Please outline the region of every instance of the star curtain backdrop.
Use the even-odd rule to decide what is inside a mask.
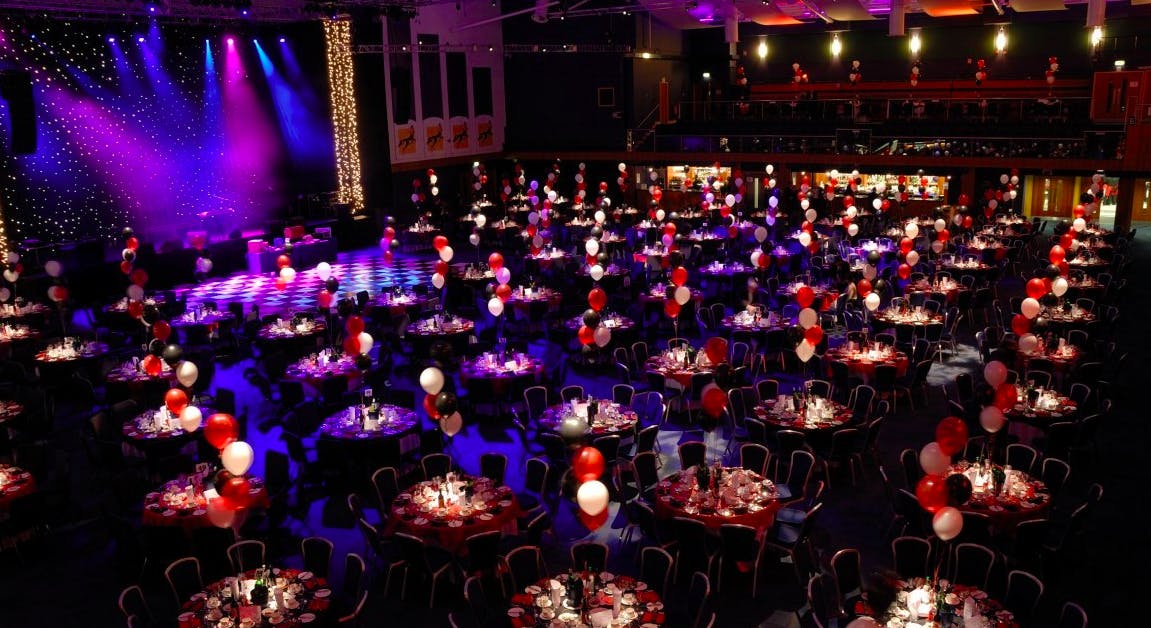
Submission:
[[[191,228],[221,233],[262,223],[300,194],[334,190],[333,148],[320,25],[292,25],[289,32],[244,25],[243,30],[182,25],[73,23],[43,20],[0,23],[0,60],[33,73],[39,149],[32,155],[12,156],[5,133],[0,133],[0,192],[10,238],[36,237],[52,241],[96,234],[112,237],[129,223],[145,236],[180,237]],[[6,110],[0,116],[10,124]]]

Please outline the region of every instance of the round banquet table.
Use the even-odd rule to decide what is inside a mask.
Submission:
[[[442,509],[438,504],[439,491],[435,488],[447,482],[431,480],[418,483],[398,495],[392,505],[392,517],[388,524],[388,532],[405,532],[454,553],[466,551],[466,539],[473,534],[496,530],[515,534],[519,509],[515,495],[508,486],[493,486],[489,478],[473,477],[474,495],[470,507],[465,507],[460,499],[450,499]],[[457,494],[461,492],[467,476],[462,476],[453,480]]]
[[[237,578],[231,576],[210,584],[204,591],[194,594],[188,602],[184,603],[177,619],[179,628],[241,628],[274,625],[284,628],[297,628],[303,625],[322,623],[332,601],[332,592],[327,581],[306,571],[284,568],[272,568],[275,586],[285,588],[285,609],[272,609],[276,601],[271,591],[266,607],[239,606],[233,598],[233,584]],[[242,596],[247,597],[254,585],[255,570],[245,572],[239,586]],[[237,621],[248,613],[255,619],[251,623]]]
[[[997,482],[994,493],[976,482],[981,475],[966,461],[962,461],[950,468],[947,475],[962,474],[972,481],[975,488],[971,499],[958,510],[986,515],[997,532],[1011,532],[1020,522],[1044,516],[1051,503],[1051,496],[1043,482],[1020,470],[1012,470],[1011,489],[1004,493]],[[994,465],[995,472],[1003,473],[1004,469],[999,465]]]
[[[37,489],[36,481],[30,472],[15,466],[0,463],[0,511],[7,511],[13,502],[34,493]]]
[[[343,378],[347,380],[349,391],[355,389],[359,384],[362,375],[353,358],[342,353],[337,356],[328,353],[306,357],[290,364],[286,369],[283,379],[302,383],[318,390],[324,380],[335,378]]]
[[[115,317],[123,321],[126,319],[135,322],[135,318],[130,316],[129,309],[130,300],[126,297],[108,305],[104,306],[103,311],[111,317]],[[141,303],[142,307],[150,305],[161,308],[165,306],[165,298],[160,294],[146,297]]]
[[[897,370],[897,377],[905,377],[909,368],[910,360],[905,352],[890,350],[872,352],[868,350],[851,350],[844,346],[834,349],[829,349],[825,355],[826,360],[846,363],[850,375],[858,378],[868,383],[874,378],[877,365],[883,364],[894,365]],[[833,374],[829,363],[828,368],[828,375]]]
[[[30,302],[22,305],[10,304],[0,304],[0,320],[8,323],[12,323],[34,319],[46,319],[54,311],[48,305],[38,302]]]
[[[456,263],[451,266],[452,277],[462,282],[477,288],[481,288],[487,284],[495,281],[495,277],[494,273],[486,263],[472,264]]]
[[[1089,274],[1097,274],[1105,271],[1110,268],[1110,261],[1097,257],[1092,257],[1088,258],[1078,257],[1067,261],[1070,268],[1081,270]]]
[[[780,407],[779,398],[765,400],[756,406],[755,415],[769,427],[799,431],[809,435],[826,433],[841,428],[851,421],[853,414],[850,408],[831,399],[822,399],[818,401],[825,406],[823,412],[817,414],[809,405],[808,412],[801,414],[794,411],[794,397],[782,396],[785,407]]]
[[[173,330],[179,332],[182,343],[190,345],[207,343],[218,338],[221,325],[229,326],[235,323],[236,317],[231,311],[223,310],[193,309],[169,322]]]
[[[898,628],[933,625],[937,628],[1018,628],[1019,624],[1012,613],[1004,608],[1000,602],[992,598],[984,591],[970,585],[947,584],[945,590],[939,590],[936,582],[929,591],[925,578],[918,577],[899,581],[899,588],[895,602],[878,616],[878,623],[889,628]],[[863,598],[855,603],[854,610],[856,615],[875,616],[874,612]],[[909,596],[916,596],[924,601],[914,619],[908,607]],[[928,611],[932,612],[942,608],[942,614],[934,619],[934,623],[927,623]],[[944,595],[943,605],[936,605],[935,595]]]
[[[970,289],[955,281],[951,281],[934,283],[926,279],[908,283],[905,287],[905,294],[909,295],[916,294],[925,294],[929,297],[935,294],[941,294],[945,297],[947,305],[953,305],[957,303],[960,292],[969,292]]]
[[[68,340],[55,341],[48,347],[37,353],[35,357],[36,361],[45,366],[61,366],[78,365],[82,363],[100,359],[110,351],[109,346],[103,342],[95,341],[86,341],[81,343],[77,350],[74,343],[67,352],[60,352],[60,346]]]
[[[147,455],[155,451],[162,453],[173,453],[173,450],[178,450],[194,438],[195,434],[184,431],[180,426],[178,419],[172,419],[156,427],[155,418],[158,413],[168,413],[166,408],[146,410],[131,420],[125,422],[121,429],[123,437],[128,443],[142,451]],[[205,419],[215,412],[208,408],[200,408]]]
[[[605,400],[599,400],[597,414],[585,433],[595,436],[618,434],[622,440],[632,439],[639,416],[627,406]],[[543,411],[537,421],[540,427],[558,432],[564,419],[570,416],[579,416],[586,420],[587,414],[586,402],[573,402],[550,406]]]
[[[766,316],[755,317],[745,311],[738,314],[725,316],[720,323],[720,326],[733,332],[764,334],[771,331],[788,329],[792,322],[785,318],[770,313]]]
[[[657,483],[655,490],[655,512],[658,517],[665,519],[684,517],[703,522],[709,529],[714,530],[725,524],[747,525],[761,532],[771,527],[776,513],[780,507],[779,494],[773,482],[754,472],[735,467],[723,467],[724,478],[720,484],[719,494],[722,504],[711,492],[697,490],[698,482],[695,466],[688,470],[675,473]]]
[[[635,326],[635,321],[626,316],[615,314],[602,315],[600,325],[608,328],[612,330],[613,334],[619,332],[630,332]],[[583,325],[582,314],[568,319],[565,324],[568,330],[573,331],[578,331]]]
[[[800,288],[805,286],[811,288],[814,294],[815,299],[811,306],[818,311],[827,309],[834,304],[839,294],[826,286],[818,285],[812,285],[800,283],[791,283],[779,287],[777,291],[777,296],[790,301],[795,299]]]
[[[1072,304],[1070,309],[1062,308],[1044,308],[1039,315],[1045,318],[1050,326],[1065,330],[1074,329],[1083,329],[1093,324],[1097,319],[1095,314]]]
[[[524,387],[540,381],[546,369],[544,362],[527,354],[511,354],[502,356],[489,352],[472,359],[464,360],[460,366],[460,374],[461,384],[466,387],[475,380],[482,380],[489,384],[492,392],[498,395],[504,395],[510,392],[518,393]]]
[[[978,277],[983,275],[989,272],[996,267],[980,261],[972,261],[950,262],[951,263],[944,262],[941,266],[942,269],[957,275],[972,275]]]
[[[19,402],[12,400],[0,400],[0,424],[17,419],[23,414],[25,407]]]
[[[1086,297],[1089,298],[1099,298],[1105,291],[1107,286],[1096,279],[1086,274],[1081,274],[1084,276],[1068,278],[1068,291],[1064,298],[1070,300]]]
[[[186,485],[174,480],[167,483],[157,491],[149,492],[144,498],[142,514],[142,524],[148,526],[176,526],[188,529],[210,527],[214,525],[207,516],[207,500],[202,492],[194,492],[189,499]],[[264,482],[260,477],[246,476],[250,485],[248,508],[261,510],[270,507],[270,502]]]
[[[327,331],[326,325],[323,321],[305,320],[293,325],[291,320],[270,323],[261,327],[257,332],[256,339],[262,343],[274,343],[303,345],[312,344]]]
[[[370,316],[375,320],[382,320],[407,314],[412,317],[419,315],[428,304],[429,296],[406,292],[398,295],[392,292],[383,292],[368,302],[367,307]]]
[[[655,285],[648,290],[639,294],[638,299],[641,304],[648,305],[658,305],[661,309],[666,301],[673,296],[671,294],[674,290],[674,286],[666,285]],[[703,292],[694,288],[690,288],[691,294],[691,300],[695,302],[698,306],[703,300]]]
[[[588,613],[593,622],[602,619],[604,626],[608,625],[614,611],[615,595],[620,595],[619,616],[610,622],[611,626],[638,626],[650,627],[664,625],[667,618],[660,595],[645,583],[629,576],[617,576],[607,571],[596,575],[597,589],[590,595]],[[581,572],[576,574],[559,574],[552,578],[545,578],[510,597],[508,615],[511,628],[535,628],[541,625],[564,626],[579,625],[580,603],[570,601],[566,596],[567,579],[573,575],[585,581],[592,576],[588,573]]]
[[[174,374],[172,368],[160,360],[161,372],[155,376],[143,371],[141,363],[135,360],[130,360],[108,371],[105,377],[106,398],[110,401],[134,399],[146,406],[156,405],[162,402],[163,396],[170,387]]]
[[[753,268],[741,262],[732,262],[726,263],[715,262],[699,269],[699,273],[705,277],[716,279],[728,279],[740,276],[745,276],[755,272]]]
[[[1041,345],[1035,350],[1031,352],[1017,351],[1016,358],[1016,365],[1018,372],[1025,373],[1029,370],[1031,361],[1035,359],[1044,359],[1049,360],[1057,371],[1066,372],[1074,369],[1078,365],[1083,352],[1073,344],[1066,344],[1062,347],[1053,347],[1049,349]]]
[[[17,324],[5,323],[0,325],[0,357],[5,357],[10,351],[13,345],[27,342],[41,338],[41,332],[37,329],[24,324]]]
[[[1070,399],[1050,390],[1038,392],[1036,401],[1028,402],[1026,388],[1017,386],[1018,402],[1003,413],[1009,422],[1009,433],[1018,437],[1020,442],[1027,444],[1034,442],[1041,432],[1046,430],[1051,424],[1071,420],[1078,410],[1077,404]]]
[[[414,354],[418,356],[426,356],[430,354],[430,345],[438,340],[442,340],[449,343],[456,355],[462,355],[467,349],[469,337],[475,329],[475,323],[468,319],[457,317],[438,323],[434,317],[411,322],[406,331],[406,338],[412,345]]]
[[[884,310],[871,313],[870,320],[874,328],[909,326],[915,329],[924,329],[930,325],[943,325],[944,316],[940,314],[933,314],[925,310],[921,312],[910,311],[906,312],[894,311],[891,307]]]
[[[417,414],[414,410],[388,404],[381,404],[379,408],[379,418],[375,424],[365,425],[364,416],[367,409],[363,406],[352,406],[327,417],[320,426],[320,432],[323,437],[339,440],[354,441],[376,441],[394,438],[401,438],[417,429],[419,422]]]
[[[650,356],[645,364],[646,371],[656,373],[668,380],[674,381],[684,389],[688,388],[691,383],[692,376],[699,373],[714,374],[714,370],[709,366],[702,365],[697,361],[686,364],[682,361],[674,359],[665,353]]]

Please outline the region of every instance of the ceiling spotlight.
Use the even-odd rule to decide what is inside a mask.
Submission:
[[[917,56],[921,49],[922,44],[921,39],[919,32],[913,32],[909,40],[909,51],[913,56]]]
[[[994,41],[995,49],[998,54],[1003,54],[1006,50],[1008,42],[1007,36],[1005,31],[1001,26],[996,35]]]
[[[831,54],[835,57],[839,57],[842,52],[843,46],[838,34],[834,34],[830,47]]]
[[[234,46],[234,40],[231,36],[226,39],[226,42],[229,47]]]

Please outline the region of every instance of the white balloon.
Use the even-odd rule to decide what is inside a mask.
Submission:
[[[806,363],[814,356],[815,350],[815,346],[810,343],[807,339],[803,339],[798,345],[796,349],[796,353],[801,362]]]
[[[995,210],[998,206],[998,202],[997,200],[993,198],[988,201],[988,207],[993,210]]]
[[[882,208],[882,199],[881,199],[877,197],[872,200],[872,205],[874,209],[878,211]]]
[[[438,176],[435,174],[433,174],[429,176],[429,184],[433,185],[433,186],[437,184],[438,182]]]
[[[440,250],[439,255],[440,259],[445,262],[450,262],[454,256],[454,249],[450,246],[446,246]]]
[[[316,271],[317,275],[321,281],[326,281],[330,278],[332,270],[331,265],[327,262],[321,261],[316,267]]]
[[[359,339],[360,347],[360,353],[366,355],[371,351],[373,346],[375,346],[375,339],[366,331],[361,331],[357,339]]]
[[[504,302],[497,297],[492,297],[487,303],[488,311],[495,317],[500,316],[504,311]]]
[[[661,241],[665,248],[670,248],[674,242],[674,237],[666,233],[661,237]]]
[[[805,211],[809,209],[810,207],[810,203],[809,199],[805,198],[800,201],[800,207]]]
[[[815,222],[818,217],[817,211],[813,209],[807,209],[805,213],[805,219],[809,222]]]
[[[886,189],[886,183],[880,180],[874,187],[874,191],[878,194],[883,194]]]
[[[1016,175],[1012,175],[1010,179],[1010,183],[1016,185],[1017,185],[1019,181],[1019,177]]]
[[[287,282],[291,282],[295,279],[296,275],[296,270],[290,266],[288,266],[280,269],[279,276]]]
[[[774,214],[770,213],[766,216],[765,221],[768,226],[773,226],[776,222],[776,218]]]
[[[858,224],[853,223],[848,226],[847,231],[848,235],[852,237],[856,236],[859,232],[859,228]]]
[[[906,223],[904,231],[905,235],[909,238],[914,239],[919,235],[919,229],[917,223],[913,221]]]
[[[1083,218],[1077,218],[1073,221],[1072,228],[1077,232],[1083,232],[1086,228],[1086,220]]]
[[[243,441],[233,441],[226,446],[221,453],[221,460],[225,469],[234,475],[243,475],[249,470],[252,465],[254,457],[254,453],[252,447],[247,443]]]
[[[986,363],[984,370],[984,376],[985,380],[991,387],[996,389],[1006,381],[1008,368],[1001,362],[996,360]]]
[[[754,249],[750,255],[750,261],[753,268],[758,268],[758,263],[760,258],[764,253],[758,249]]]
[[[531,211],[528,215],[528,220],[529,224],[535,225],[539,222],[540,218],[540,214],[535,211]]]
[[[1010,180],[1009,175],[1005,174],[1002,174],[999,178],[1000,183],[1006,185],[1009,181]]]
[[[544,240],[542,236],[537,234],[532,239],[532,246],[538,249],[542,249],[544,245]]]
[[[662,209],[657,209],[656,214],[656,220],[662,223],[666,216],[666,211]]]
[[[1052,283],[1051,290],[1053,294],[1058,297],[1061,297],[1068,291],[1069,287],[1068,281],[1063,277],[1057,277]]]
[[[443,433],[449,437],[454,436],[460,432],[463,426],[462,415],[458,412],[456,412],[440,421],[440,426]]]
[[[44,266],[45,272],[51,277],[59,277],[62,273],[62,266],[60,262],[55,260],[47,261]]]
[[[1038,339],[1036,335],[1031,333],[1027,333],[1019,337],[1018,342],[1018,346],[1020,351],[1027,353],[1035,351],[1038,347]]]
[[[765,173],[769,175],[773,174],[774,170],[774,166],[771,164],[767,164],[765,167]]]
[[[15,251],[8,251],[6,258],[7,263],[11,264],[15,264],[19,262],[20,258],[19,254]]]
[[[723,182],[719,180],[715,180],[712,184],[712,188],[717,191],[721,190],[723,186]]]
[[[0,302],[7,302],[11,295],[10,290],[6,287],[0,287]]]
[[[197,406],[188,405],[181,411],[179,419],[181,428],[186,432],[193,432],[200,427],[202,420],[202,412]]]
[[[914,267],[920,260],[920,256],[918,252],[914,250],[908,252],[905,258],[906,263],[910,266]]]
[[[803,230],[798,236],[798,240],[801,245],[805,247],[810,246],[812,239],[811,234]]]
[[[611,337],[611,328],[601,325],[594,330],[593,338],[596,345],[601,348],[606,346],[610,343]]]
[[[223,507],[225,501],[220,498],[215,498],[208,501],[206,511],[207,516],[210,522],[214,525],[221,528],[230,528],[235,520],[236,512]]]
[[[961,226],[963,223],[963,215],[959,213],[956,213],[952,221],[955,226]]]
[[[706,193],[704,197],[707,202],[710,203],[714,202],[715,198],[715,195],[711,192],[710,191]]]
[[[187,360],[183,360],[176,366],[176,378],[181,385],[189,388],[193,386],[197,380],[199,375],[198,368],[193,362]]]
[[[933,441],[923,447],[919,455],[919,461],[924,472],[931,475],[943,475],[947,470],[951,462],[950,457],[944,454],[937,442]]]
[[[487,219],[486,214],[480,213],[476,215],[474,220],[477,228],[482,228],[487,224]]]
[[[443,274],[437,273],[433,273],[431,281],[433,286],[437,289],[442,289],[445,284],[445,278]]]
[[[621,172],[625,172],[627,168],[626,164],[622,162],[618,164],[618,170]]]
[[[880,304],[880,297],[878,293],[872,292],[865,297],[864,302],[865,305],[868,310],[873,312],[877,310]]]
[[[423,370],[419,377],[419,382],[421,387],[425,393],[432,395],[438,394],[443,388],[445,381],[444,374],[439,368],[433,367],[428,367]]]
[[[606,221],[606,213],[602,210],[597,210],[593,217],[596,223],[601,224]],[[610,204],[605,197],[605,206],[609,206]]]
[[[213,267],[213,263],[211,259],[207,258],[198,258],[196,264],[197,270],[201,273],[205,274],[210,273]]]
[[[127,295],[130,300],[135,301],[142,301],[144,297],[144,291],[142,287],[133,283],[127,289]],[[7,275],[5,275],[6,279]]]
[[[931,247],[932,251],[938,254],[942,252],[944,248],[944,242],[936,240],[931,243]]]
[[[946,221],[944,221],[941,217],[934,222],[934,227],[937,232],[945,230],[947,225]]]
[[[768,182],[768,186],[770,189],[774,189],[776,187],[777,183],[776,179],[775,178],[771,178]]]
[[[432,186],[430,190],[433,197],[434,196],[438,196],[439,192],[440,191],[438,187],[434,186]]]
[[[845,212],[848,217],[853,219],[857,217],[858,213],[858,208],[853,205],[846,208]]]
[[[589,270],[589,274],[593,281],[600,281],[604,277],[605,271],[602,265],[596,264],[591,266]]]
[[[736,202],[735,196],[732,194],[728,194],[725,198],[725,204],[729,207],[733,207]]]
[[[1006,421],[1002,411],[997,407],[993,405],[988,405],[983,408],[980,414],[980,423],[984,430],[990,433],[995,433],[1001,430],[1005,425]]]
[[[673,293],[674,300],[681,306],[687,304],[691,297],[691,289],[686,286],[678,286]]]
[[[768,232],[766,228],[762,226],[758,226],[754,231],[754,237],[756,241],[761,243],[765,241],[768,236]]]
[[[870,264],[865,263],[862,270],[862,273],[865,278],[869,280],[874,280],[877,275],[877,268]]]
[[[774,196],[770,196],[768,199],[768,204],[771,208],[775,208],[777,207],[779,203],[779,199],[778,198]]]
[[[1028,297],[1023,300],[1020,306],[1022,314],[1029,319],[1033,319],[1037,317],[1041,310],[1041,306],[1037,299]]]
[[[553,190],[547,193],[547,196],[548,200],[554,203],[557,200],[558,196],[557,192]]]
[[[607,509],[609,498],[609,494],[605,485],[600,480],[591,480],[580,485],[577,491],[577,502],[582,511],[586,514],[593,517],[602,513]]]
[[[961,513],[954,507],[947,506],[936,512],[932,520],[932,526],[935,533],[942,541],[950,541],[959,535],[963,527],[963,519]]]
[[[800,311],[798,317],[798,322],[803,329],[807,329],[815,326],[818,322],[818,313],[812,308],[808,307]]]
[[[505,285],[509,283],[511,278],[511,272],[505,265],[494,272],[494,275],[497,281],[501,285]]]
[[[588,255],[593,256],[597,255],[600,249],[599,241],[594,238],[589,238],[585,243],[585,250]]]
[[[480,237],[478,233],[473,233],[469,235],[469,243],[477,247],[480,243]]]

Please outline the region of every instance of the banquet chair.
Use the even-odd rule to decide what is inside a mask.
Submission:
[[[853,416],[853,421],[858,422],[866,420],[872,416],[873,408],[877,394],[874,388],[866,384],[860,384],[851,389],[847,403],[848,408],[851,409]],[[845,369],[847,364],[841,362]]]
[[[343,626],[344,625],[359,626],[362,613],[368,598],[368,591],[363,591],[349,614],[340,616],[336,621],[337,625]]]
[[[715,616],[710,610],[711,598],[711,587],[709,578],[705,572],[696,571],[692,575],[691,583],[687,595],[686,606],[683,625],[692,628],[712,628]]]
[[[1014,613],[1016,619],[1024,625],[1029,625],[1044,591],[1044,585],[1037,577],[1023,570],[1012,570],[1007,577],[1007,586],[1003,601],[1004,607]]]
[[[560,391],[560,395],[561,401],[565,403],[586,399],[584,388],[580,385],[569,385],[563,387]]]
[[[827,583],[832,576],[822,573],[814,573],[808,580],[806,586],[806,604],[795,611],[796,616],[800,625],[814,625],[820,628],[840,625],[845,619],[845,614],[838,601],[832,603],[830,597],[834,590],[834,585]]]
[[[174,598],[177,609],[193,595],[200,592],[204,587],[201,575],[200,562],[196,557],[184,557],[173,562],[165,569],[164,574]]]
[[[390,506],[396,495],[400,494],[399,479],[399,472],[393,467],[381,467],[374,472],[371,477],[371,481],[375,490],[377,499],[377,507],[382,512],[386,512]]]
[[[857,481],[856,468],[857,462],[862,468],[862,461],[857,450],[857,444],[861,435],[859,430],[855,428],[843,428],[832,433],[830,446],[820,462],[823,469],[824,477],[830,488],[831,482],[831,471],[834,466],[840,466],[847,463],[850,473],[852,486],[855,486]]]
[[[618,434],[612,434],[596,437],[591,442],[591,446],[598,450],[603,457],[606,466],[612,466],[619,458],[619,454],[621,438]]]
[[[658,442],[660,426],[657,424],[640,428],[637,433],[635,439],[635,445],[633,455],[637,455],[647,452],[655,452]]]
[[[539,546],[522,546],[512,550],[503,559],[506,577],[510,579],[511,587],[505,586],[505,591],[521,591],[526,587],[534,584],[544,577],[547,573],[542,554]]]
[[[766,401],[778,398],[779,390],[779,382],[775,379],[763,379],[756,382],[755,386],[758,396],[761,401]]]
[[[917,577],[925,577],[931,574],[928,565],[931,548],[930,542],[923,538],[908,536],[902,536],[893,540],[891,544],[894,569],[901,578],[906,579]]]
[[[873,339],[876,343],[891,347],[896,345],[896,337],[894,333],[890,332],[882,332],[874,335]]]
[[[638,423],[642,426],[661,425],[666,417],[666,409],[664,405],[662,393],[655,391],[639,392],[633,397],[631,407],[637,414]]]
[[[841,608],[846,609],[852,608],[853,602],[863,594],[863,579],[860,553],[858,549],[846,548],[838,551],[831,557],[831,571],[835,581],[837,598]]]
[[[1071,602],[1065,602],[1062,607],[1059,622],[1056,628],[1088,628],[1088,617],[1085,610],[1078,604]]]
[[[831,397],[832,384],[826,380],[814,379],[807,382],[810,392],[815,395],[826,399]]]
[[[897,375],[897,367],[892,364],[876,364],[874,377],[872,384],[880,398],[890,399],[893,409],[898,409],[898,397],[900,390]]]
[[[709,572],[716,552],[714,538],[704,523],[700,520],[683,517],[674,517],[671,522],[671,536],[676,542],[667,549],[675,552],[675,566],[674,581],[679,583],[681,575],[689,570]]]
[[[394,536],[401,560],[399,564],[404,569],[401,590],[401,600],[407,600],[408,581],[413,575],[423,582],[430,582],[429,607],[434,607],[439,583],[442,578],[454,579],[455,564],[451,555],[444,551],[429,547],[424,540],[408,534],[396,532]]]
[[[549,404],[548,397],[548,389],[544,386],[533,386],[526,388],[523,392],[523,396],[526,412],[528,416],[528,426],[530,427],[535,425],[541,415],[547,408]]]
[[[643,341],[637,341],[631,345],[631,353],[633,361],[633,364],[638,372],[643,370],[648,359],[649,355],[647,343]]]
[[[345,555],[343,578],[338,601],[346,608],[352,609],[353,613],[357,612],[356,607],[360,605],[360,599],[367,589],[365,575],[367,567],[364,558],[358,554],[350,552]]]
[[[309,571],[322,578],[328,579],[329,575],[331,559],[334,551],[334,544],[326,538],[318,536],[311,536],[301,540],[301,552],[303,569]]]
[[[719,529],[720,545],[716,557],[716,566],[714,570],[716,577],[716,593],[721,592],[727,572],[732,571],[739,573],[751,572],[751,594],[753,599],[757,596],[763,546],[758,537],[758,530],[752,526],[736,524],[722,524]]]
[[[1035,387],[1050,388],[1052,376],[1051,372],[1047,370],[1028,370],[1025,375],[1025,381],[1029,384],[1033,383]],[[1041,362],[1050,362],[1044,359],[1031,359],[1031,365],[1036,366],[1035,362],[1040,362],[1039,366],[1046,366]]]
[[[231,565],[233,573],[239,573],[258,568],[266,563],[266,547],[263,541],[250,539],[237,542],[227,548],[227,555]]]
[[[797,501],[793,501],[788,505],[779,509],[776,514],[775,522],[782,524],[798,525],[802,524],[808,513],[821,499],[826,486],[825,482],[821,480],[816,482],[814,490],[805,495],[803,499]]]
[[[1086,408],[1092,394],[1092,390],[1090,386],[1084,383],[1076,382],[1071,384],[1068,395],[1069,398],[1074,402],[1081,412]]]
[[[804,499],[806,488],[809,483],[815,463],[815,457],[810,451],[802,450],[795,450],[791,453],[787,476],[783,483],[776,486],[783,504],[787,505]]]
[[[757,418],[747,418],[744,423],[744,427],[747,433],[747,440],[752,443],[757,443],[766,445],[768,441],[768,434],[766,426],[763,422]],[[765,468],[765,476],[767,470]]]
[[[983,590],[987,589],[992,569],[995,563],[996,555],[994,551],[981,544],[967,542],[957,543],[954,549],[953,565],[951,576],[951,581],[957,584],[974,586]]]
[[[1078,298],[1075,303],[1077,307],[1088,312],[1093,312],[1095,308],[1095,300],[1088,298]]]
[[[572,544],[569,551],[572,567],[578,570],[591,571],[597,573],[606,569],[610,550],[606,544],[598,542],[585,541]]]
[[[690,341],[685,338],[677,337],[668,339],[666,345],[668,350],[673,350],[683,348],[685,349],[690,348]]]
[[[542,431],[538,434],[537,438],[544,449],[544,454],[549,464],[558,469],[562,469],[570,463],[567,443],[560,434],[550,431]]]
[[[475,625],[482,626],[488,625],[492,623],[489,614],[491,610],[489,606],[482,579],[478,576],[470,576],[465,580],[463,591],[463,596],[475,620]]]
[[[913,488],[909,489],[901,488],[893,490],[892,506],[896,516],[890,527],[892,532],[898,528],[899,534],[922,534],[931,531],[930,514],[925,511],[919,503]]]
[[[666,598],[666,592],[669,585],[674,562],[672,555],[662,548],[649,546],[643,548],[640,554],[640,581],[645,583],[662,598]]]
[[[620,346],[613,349],[612,354],[614,361],[630,369],[634,366],[634,361],[627,346]]]
[[[486,576],[497,574],[500,563],[500,547],[503,536],[501,530],[490,530],[483,532],[479,532],[469,535],[465,541],[466,549],[466,560],[462,561],[466,574]]]
[[[138,585],[132,585],[123,589],[119,597],[118,604],[120,611],[127,617],[137,617],[138,625],[145,626],[155,625],[154,616],[140,586]]]
[[[1006,450],[1005,464],[1012,468],[1026,473],[1031,474],[1039,455],[1035,449],[1027,445],[1020,443],[1012,443],[1007,445]]]
[[[1046,518],[1025,520],[1017,524],[1007,550],[1003,552],[1005,567],[1021,569],[1042,573],[1043,569],[1043,562],[1046,552],[1045,546],[1050,536],[1052,528],[1050,520]]]
[[[919,462],[919,453],[914,449],[909,448],[903,450],[900,454],[900,461],[903,471],[907,488],[913,492],[922,476],[922,468]]]
[[[548,493],[550,466],[544,459],[533,457],[525,460],[524,483],[524,490],[517,495],[519,506],[525,515],[524,519],[532,517],[538,514],[537,510],[546,505]]]
[[[757,473],[761,476],[766,476],[767,465],[771,454],[765,445],[753,442],[748,442],[741,445],[739,450],[740,456],[740,464],[741,468]]]
[[[623,383],[613,385],[612,390],[612,402],[626,407],[630,407],[635,394],[635,389],[633,385]]]
[[[685,470],[695,466],[706,465],[707,444],[701,441],[691,441],[680,444],[677,450],[681,469]]]
[[[751,355],[750,346],[747,342],[738,341],[731,344],[731,353],[730,362],[733,367],[745,366],[749,364],[749,356]]]
[[[797,583],[801,582],[812,566],[813,549],[810,544],[810,535],[823,505],[821,501],[811,507],[806,513],[801,523],[797,525],[792,524],[778,523],[774,525],[768,538],[764,541],[765,549],[769,549],[785,558],[790,560],[792,564]]]
[[[971,461],[975,460],[979,457],[984,457],[987,453],[985,450],[988,444],[987,438],[982,435],[969,437],[962,455],[962,459]]]
[[[1069,464],[1057,458],[1049,457],[1043,461],[1041,468],[1041,480],[1047,487],[1053,499],[1058,497],[1068,480],[1071,473],[1071,469]]]
[[[480,455],[480,460],[481,476],[490,479],[496,486],[501,486],[505,483],[505,479],[507,464],[507,458],[505,454],[494,452],[488,452]]]
[[[796,430],[776,430],[774,437],[776,448],[771,461],[773,465],[772,471],[773,477],[779,477],[789,470],[793,459],[792,453],[796,451],[810,451],[804,433]]]
[[[436,477],[445,477],[451,470],[453,466],[453,462],[450,455],[443,453],[431,453],[424,456],[420,459],[421,468],[425,481],[431,480]]]
[[[650,491],[659,481],[658,468],[659,464],[658,455],[651,451],[644,451],[636,454],[631,462],[635,469],[636,479],[642,495],[647,496]]]

